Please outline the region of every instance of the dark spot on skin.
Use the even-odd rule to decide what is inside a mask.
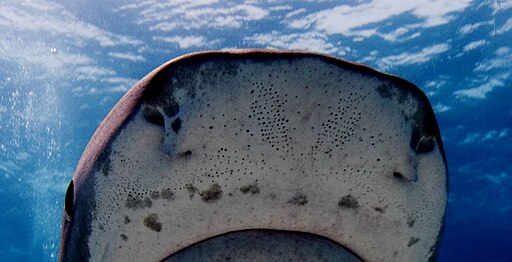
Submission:
[[[278,196],[274,193],[272,193],[268,195],[268,198],[272,200],[275,200],[277,197]]]
[[[160,193],[157,191],[151,191],[150,194],[150,198],[154,200],[159,199],[160,197]]]
[[[132,221],[131,220],[128,216],[124,216],[124,224],[128,224]]]
[[[374,210],[382,214],[386,213],[385,212],[385,208],[379,207],[375,207]]]
[[[350,194],[344,196],[339,200],[338,205],[343,208],[346,208],[357,209],[359,206],[357,199]]]
[[[215,183],[207,190],[205,190],[200,193],[201,197],[202,200],[207,203],[212,203],[216,201],[222,197],[222,194],[223,192],[219,184]]]
[[[192,151],[190,150],[189,150],[179,153],[177,157],[181,159],[189,159],[191,157],[192,153]]]
[[[199,191],[196,187],[192,186],[194,185],[189,183],[185,185],[185,189],[186,189],[188,193],[189,191],[189,197],[192,198],[194,197],[195,193],[199,192]]]
[[[97,172],[101,172],[104,176],[108,176],[109,172],[111,171],[110,168],[110,158],[112,154],[112,150],[111,150],[110,146],[104,150],[100,153],[97,159],[94,164],[94,171]]]
[[[161,195],[162,198],[166,200],[169,200],[170,201],[175,199],[174,193],[170,190],[172,189],[167,188],[167,189],[162,190]]]
[[[144,199],[137,197],[131,196],[133,195],[128,195],[125,205],[125,206],[134,210],[138,209],[149,208],[152,206],[152,201],[148,198],[144,198]]]
[[[305,122],[309,121],[312,115],[312,112],[310,111],[308,112],[306,112],[301,119],[301,121]],[[299,114],[301,113],[299,112],[298,112]]]
[[[399,180],[406,181],[407,179],[402,173],[398,172],[394,171],[396,172],[393,172],[393,177]]]
[[[308,203],[307,196],[301,193],[296,193],[292,198],[287,201],[287,203],[295,205],[300,205],[302,206]]]
[[[413,227],[415,223],[415,219],[411,218],[409,218],[407,222],[407,224],[411,229]]]
[[[150,214],[145,218],[143,222],[145,226],[154,231],[159,232],[160,232],[162,228],[162,224],[158,221],[158,215],[156,214]]]
[[[260,192],[260,190],[256,182],[254,182],[254,183],[243,186],[240,188],[240,192],[242,192],[244,194],[251,193],[252,195],[259,194]]]
[[[407,246],[410,247],[418,242],[420,239],[415,237],[411,237],[409,242]]]
[[[68,216],[71,217],[73,216],[74,196],[74,184],[73,180],[71,180],[67,188],[65,196],[65,211]]]
[[[387,85],[383,84],[382,84],[377,87],[377,91],[381,97],[388,99],[390,99],[394,96],[393,95],[391,91],[391,87]]]
[[[376,90],[382,98],[389,99],[393,99],[397,101],[398,103],[403,104],[406,100],[408,96],[409,92],[400,88],[397,88],[391,85],[386,83],[387,84],[382,84],[378,86]]]
[[[111,170],[110,163],[110,158],[106,158],[101,170],[102,173],[105,177],[108,176]]]
[[[182,124],[181,120],[178,116],[171,124],[171,126],[172,130],[176,133],[178,133],[178,132],[181,128],[181,124]]]
[[[128,236],[124,234],[122,234],[120,235],[123,240],[126,241],[128,240]]]

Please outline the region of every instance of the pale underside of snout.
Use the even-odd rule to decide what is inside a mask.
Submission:
[[[224,255],[230,252],[235,262],[244,249],[261,251],[271,257],[289,250],[298,250],[298,246],[321,246],[338,254],[348,254],[366,261],[425,261],[434,257],[443,219],[446,200],[446,163],[437,125],[430,104],[418,88],[404,80],[379,73],[368,68],[317,54],[297,52],[272,52],[254,50],[242,52],[209,52],[182,57],[165,64],[147,77],[126,95],[141,94],[136,103],[127,106],[124,98],[96,132],[111,133],[93,158],[87,149],[81,162],[83,171],[74,177],[74,206],[70,218],[70,245],[62,246],[69,258],[76,247],[92,261],[112,260],[123,261],[155,261],[182,256],[179,251],[189,247],[191,258],[205,250]],[[117,111],[130,111],[114,131],[105,127]],[[264,252],[271,245],[275,253]],[[78,233],[86,234],[79,240]]]

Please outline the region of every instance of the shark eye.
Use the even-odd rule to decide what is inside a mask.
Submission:
[[[65,210],[66,214],[70,217],[72,217],[73,206],[74,202],[74,185],[73,180],[71,180],[66,191],[65,200]]]

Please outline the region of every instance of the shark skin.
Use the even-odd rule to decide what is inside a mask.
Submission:
[[[195,257],[199,251],[208,258],[208,252],[251,261],[263,261],[277,255],[321,261],[322,250],[352,256],[345,261],[431,261],[436,259],[438,243],[442,232],[447,195],[447,165],[439,129],[431,106],[426,96],[413,84],[398,77],[382,73],[368,67],[319,53],[254,49],[195,52],[172,60],[152,71],[125,94],[96,130],[82,156],[66,193],[59,261],[170,261],[174,258]],[[271,235],[282,240],[282,248],[277,251],[265,245]],[[250,257],[241,257],[241,243],[255,246]],[[298,249],[310,245],[315,246],[307,259]],[[182,255],[188,249],[192,255]]]

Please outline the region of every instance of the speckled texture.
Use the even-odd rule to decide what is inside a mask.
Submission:
[[[196,53],[176,59],[162,66],[143,79],[120,101],[98,129],[84,153],[73,179],[72,197],[67,196],[64,220],[61,259],[69,262],[79,257],[94,261],[105,260],[157,261],[199,241],[228,232],[250,229],[270,229],[313,233],[330,239],[346,247],[367,261],[425,261],[434,256],[443,218],[446,200],[446,165],[438,128],[430,105],[419,89],[407,81],[377,72],[365,67],[318,54],[286,51],[243,50],[236,51]]]

